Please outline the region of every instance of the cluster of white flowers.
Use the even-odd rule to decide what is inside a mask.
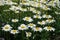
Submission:
[[[36,27],[36,25],[32,23],[30,23],[29,22],[28,27],[32,28]]]
[[[30,32],[26,32],[26,37],[31,37],[32,33]]]
[[[52,23],[56,21],[53,19],[49,19],[42,21],[38,21],[38,24],[43,25],[50,23]]]
[[[9,24],[3,25],[5,26],[1,28],[3,29],[1,30],[8,31],[13,34],[15,34],[19,33],[19,30],[28,30],[29,27],[33,29],[32,30],[37,32],[37,31],[41,32],[43,30],[51,31],[55,31],[55,28],[48,26],[44,27],[43,29],[40,27],[36,27],[36,25],[32,23],[31,23],[27,25],[23,24],[21,24],[18,28],[18,30],[12,29],[12,28]],[[28,36],[28,35],[27,34],[27,36]]]
[[[6,0],[8,1],[2,1],[6,3],[4,4],[11,5],[11,7],[9,9],[13,11],[15,11],[15,13],[19,13],[19,11],[17,10],[24,11],[29,11],[27,10],[28,8],[30,12],[31,11],[34,13],[40,14],[40,11],[36,10],[37,9],[33,7],[40,7],[38,8],[42,7],[40,8],[44,10],[49,10],[51,9],[47,6],[55,6],[53,7],[57,6],[55,4],[59,2],[58,0],[50,1],[46,0],[42,0],[38,1],[40,0],[36,1],[37,0],[33,1],[27,0],[29,1],[25,0],[20,0],[20,4],[19,5],[16,3],[15,3],[10,0]],[[26,5],[30,6],[34,6],[32,7],[22,8],[22,5],[23,5],[27,6]],[[46,4],[47,5],[44,4],[45,2]],[[15,6],[16,5],[18,5],[19,6]],[[13,5],[14,3],[15,5]]]
[[[30,17],[26,17],[22,19],[25,21],[32,22],[34,20]]]
[[[52,18],[52,16],[51,15],[47,15],[45,14],[41,16],[39,15],[34,15],[33,18],[39,18],[37,19],[46,18]]]
[[[12,5],[9,9],[13,11],[15,11],[15,12],[20,10],[21,11],[27,11],[27,9],[26,8],[22,8],[19,4],[19,6],[16,6]]]
[[[19,24],[21,25],[16,28],[18,29],[13,29],[13,27],[12,27],[8,24],[4,25],[2,28],[2,30],[7,31],[8,31],[12,34],[16,34],[19,33],[20,30],[24,31],[22,30],[28,30],[30,28],[33,30],[31,31],[38,32],[36,31],[40,32],[44,30],[49,31],[55,31],[55,28],[51,27],[52,26],[47,26],[43,28],[42,27],[38,27],[38,26],[39,25],[43,25],[44,27],[44,25],[56,22],[51,15],[44,14],[39,10],[35,9],[38,7],[43,9],[44,10],[49,10],[51,9],[47,6],[54,6],[52,7],[56,6],[55,3],[59,2],[57,0],[51,1],[47,0],[49,1],[43,0],[38,1],[40,0],[29,1],[31,0],[21,0],[19,5],[17,6],[16,7],[17,3],[15,3],[10,0],[9,1],[5,1],[5,4],[10,5],[12,6],[8,9],[15,12],[16,13],[24,12],[27,11],[31,11],[34,15],[32,16],[34,17],[27,16],[23,18],[22,17],[22,21],[26,22],[25,21],[30,23],[26,25],[27,24]],[[26,37],[29,37],[33,34],[31,32],[26,32]],[[21,20],[17,19],[13,19],[10,21],[16,23],[17,21],[17,23]],[[24,5],[27,6],[33,6],[31,7],[23,8],[22,6]],[[40,20],[36,22],[38,23],[32,23],[36,20],[33,19],[40,19]],[[45,20],[39,21],[42,19],[47,19]],[[11,5],[14,4],[16,5]],[[22,2],[21,3],[21,1],[22,1]],[[45,4],[46,4],[46,5],[45,6]],[[35,13],[36,14],[34,14],[34,13]],[[44,15],[41,15],[42,14]],[[38,24],[38,25],[37,25],[37,24]]]
[[[0,0],[0,6],[3,5],[17,5],[17,3],[13,2],[11,1],[13,0]]]
[[[32,0],[34,1],[26,0],[21,0],[23,1],[19,3],[22,5],[24,5],[31,6],[44,8],[45,5],[44,4],[51,6],[56,6],[57,3],[58,5],[59,0],[50,0],[52,1],[48,0]]]
[[[37,10],[37,9],[32,7],[24,8],[20,5],[17,6],[13,5],[8,9],[14,11],[15,13],[19,13],[19,11],[23,11],[23,12],[27,11],[31,11],[36,14],[41,14],[41,12]]]
[[[4,5],[4,0],[0,0],[0,6],[3,5]]]
[[[20,20],[16,19],[12,19],[12,22],[18,22]]]
[[[43,18],[39,15],[34,15],[33,18],[36,18],[40,19]]]
[[[52,18],[52,16],[50,15],[45,14],[41,17],[46,18]]]

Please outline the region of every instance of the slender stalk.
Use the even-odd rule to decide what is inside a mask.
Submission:
[[[29,37],[27,37],[27,40],[29,40]]]
[[[22,40],[24,40],[24,31],[22,29]]]

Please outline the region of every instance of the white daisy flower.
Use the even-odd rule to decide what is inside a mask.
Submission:
[[[11,6],[9,9],[13,11],[19,10],[21,9],[17,6]]]
[[[36,18],[40,19],[43,18],[39,15],[34,15],[33,18]]]
[[[19,11],[15,11],[15,13],[19,13]]]
[[[5,24],[3,28],[2,26],[2,30],[7,31],[9,31],[13,28],[8,24],[6,24],[6,26]]]
[[[34,20],[30,17],[26,17],[22,19],[25,21],[32,22]]]
[[[51,1],[46,5],[56,7],[56,4],[55,3],[57,2]]]
[[[12,19],[12,22],[18,22],[20,20],[16,19]]]
[[[38,24],[43,25],[47,24],[46,23],[46,21],[43,21],[39,22],[38,20]]]
[[[41,12],[36,10],[36,14],[39,14],[40,16]]]
[[[36,27],[32,29],[35,31],[37,31],[41,32],[42,30],[42,28],[40,27]]]
[[[20,5],[28,5],[29,7],[29,2],[28,4],[29,0],[28,2],[25,0],[24,0],[20,2]]]
[[[27,30],[28,29],[27,25],[23,24],[22,24],[17,28],[20,30]]]
[[[27,9],[26,8],[22,8],[19,10],[23,11],[27,11]]]
[[[22,6],[18,6],[19,10],[23,11],[27,11],[27,9],[25,8],[20,7]]]
[[[52,16],[50,15],[45,14],[41,16],[44,18],[52,18]]]
[[[56,21],[53,19],[49,19],[45,21],[48,23],[52,23]]]
[[[30,23],[29,22],[28,27],[32,28],[36,27],[36,25],[32,23]]]
[[[24,0],[24,1],[30,1],[30,0]],[[23,1],[23,0],[22,0]]]
[[[29,1],[29,3],[32,7],[33,6],[35,2],[33,1]]]
[[[36,2],[31,6],[38,7],[40,5]]]
[[[50,10],[50,8],[45,5],[42,7],[44,10]]]
[[[36,2],[35,3],[33,6],[36,7],[43,7],[43,4]]]
[[[55,14],[60,14],[60,12],[55,11]]]
[[[30,32],[26,32],[26,37],[31,37],[32,33]]]
[[[12,0],[8,0],[4,2],[6,3],[4,4],[10,5],[14,5],[12,4],[17,5],[17,3],[10,1]]]
[[[41,3],[47,3],[47,0],[40,0]]]
[[[19,33],[18,30],[11,30],[10,32],[11,34],[15,34]]]
[[[5,0],[4,2],[4,0],[0,0],[0,6],[4,5]]]
[[[55,28],[54,28],[50,26],[48,26],[44,27],[45,30],[50,31],[55,31]]]
[[[36,14],[37,12],[37,10],[33,10],[32,12]]]
[[[29,10],[31,11],[35,10],[35,8],[30,7]]]

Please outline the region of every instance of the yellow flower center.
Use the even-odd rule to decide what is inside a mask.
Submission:
[[[50,21],[53,19],[48,19]]]
[[[49,8],[46,6],[45,9],[46,10]],[[48,18],[48,15],[47,16]]]
[[[41,24],[42,24],[42,22],[38,22]]]
[[[47,29],[51,29],[50,25],[48,28],[47,26]]]
[[[5,26],[5,29],[9,29],[8,25],[6,28]]]
[[[28,36],[29,35],[32,33],[28,32]]]
[[[43,0],[43,2],[46,2],[48,0]]]
[[[22,0],[22,3],[27,3],[23,0]]]
[[[29,20],[29,17],[26,17],[26,20]]]
[[[39,27],[36,27],[36,30],[39,30]]]
[[[16,32],[16,30],[13,30],[13,32]]]
[[[18,21],[16,20],[15,18],[14,22]]]
[[[33,26],[33,24],[28,24],[31,26]]]
[[[36,15],[36,19],[37,18],[40,16]]]
[[[21,26],[21,28],[25,28],[25,26]]]

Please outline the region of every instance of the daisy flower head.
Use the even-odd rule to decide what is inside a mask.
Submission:
[[[19,13],[20,12],[16,10],[15,13]]]
[[[29,5],[29,3],[24,0],[25,1],[23,1],[19,4],[25,5]]]
[[[0,6],[4,5],[5,0],[4,2],[4,0],[0,0]]]
[[[5,1],[5,4],[10,5],[17,5],[17,3],[10,1],[12,0],[9,0]]]
[[[6,26],[5,24],[3,28],[2,26],[2,30],[7,31],[9,31],[13,28],[8,24],[6,24]]]
[[[16,19],[12,19],[12,22],[18,22],[20,20]]]
[[[36,7],[43,7],[43,5],[44,4],[40,3],[35,4],[38,6]]]
[[[10,33],[12,34],[16,34],[20,32],[17,30],[11,30]]]
[[[36,2],[32,5],[35,7],[39,7],[41,6],[37,3],[39,2]]]
[[[33,18],[36,18],[40,19],[43,18],[39,15],[34,15]]]
[[[30,7],[31,8],[28,10],[33,11],[36,9],[34,8]]]
[[[26,32],[26,37],[31,37],[32,33],[30,32]]]
[[[49,6],[56,7],[57,2],[55,1],[57,0],[54,0],[50,1],[47,5]]]
[[[26,8],[22,8],[19,10],[23,11],[27,11],[27,9]]]
[[[41,3],[47,3],[47,0],[40,0]]]
[[[39,14],[40,16],[41,12],[42,11],[37,11],[36,9],[32,11],[34,12],[32,13]]]
[[[45,14],[41,16],[44,18],[52,18],[52,16],[50,15]]]
[[[36,14],[40,15],[41,13],[41,11],[37,11],[36,9]]]
[[[36,27],[32,29],[37,32],[37,31],[41,32],[42,30],[42,28],[40,27]]]
[[[9,9],[13,11],[19,10],[21,9],[17,6],[11,6]]]
[[[36,25],[32,23],[30,23],[29,22],[28,27],[32,28],[36,27]]]
[[[32,22],[34,20],[30,17],[26,17],[22,19],[25,21]]]
[[[27,30],[28,29],[27,25],[23,24],[21,24],[18,28],[18,30]]]
[[[44,30],[51,31],[55,31],[55,28],[54,28],[50,26],[46,26],[45,28],[44,26]]]
[[[38,24],[43,25],[47,24],[46,23],[46,21],[38,21]]]
[[[30,11],[34,11],[36,9],[31,7],[30,6]]]
[[[46,22],[48,23],[52,23],[56,21],[53,19],[47,19]]]
[[[44,10],[50,10],[50,8],[45,5],[43,7]]]

